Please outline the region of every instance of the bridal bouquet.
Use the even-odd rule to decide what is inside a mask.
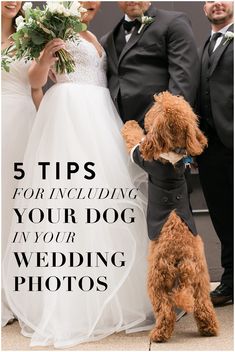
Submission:
[[[41,52],[49,41],[55,38],[59,38],[65,41],[69,39],[72,40],[76,38],[76,34],[87,29],[86,25],[81,22],[82,13],[87,11],[80,5],[79,1],[65,1],[59,2],[51,1],[46,4],[43,9],[37,7],[33,9],[31,2],[26,2],[23,7],[26,17],[20,16],[16,18],[16,24],[17,28],[15,33],[11,36],[13,43],[10,48],[5,49],[2,53],[2,58],[1,65],[4,70],[9,71],[9,64],[15,60],[25,59],[26,61],[40,58],[39,57]],[[56,73],[70,73],[75,71],[75,63],[71,54],[64,49],[61,49],[54,54],[59,58],[56,64]]]

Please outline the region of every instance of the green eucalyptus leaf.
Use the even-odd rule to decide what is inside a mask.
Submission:
[[[42,45],[40,44],[46,43],[46,41],[45,36],[44,36],[39,33],[35,32],[31,32],[31,37],[33,44],[38,45]]]

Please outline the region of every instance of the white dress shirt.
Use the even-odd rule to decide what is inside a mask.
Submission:
[[[133,27],[130,32],[127,32],[125,29],[125,36],[126,42],[128,42],[131,36],[135,29],[135,27]],[[125,14],[125,20],[128,22],[132,22],[133,20],[129,18],[127,14]]]
[[[224,27],[217,32],[214,32],[212,29],[211,34],[210,41],[211,39],[213,35],[213,34],[218,33],[222,33],[222,35],[218,38],[214,47],[213,51],[213,53],[220,44],[227,30],[233,23],[230,23],[230,24]]]

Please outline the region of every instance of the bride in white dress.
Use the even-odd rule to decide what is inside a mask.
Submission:
[[[116,111],[106,84],[106,55],[91,33],[87,32],[81,34],[77,41],[66,42],[66,48],[74,57],[76,64],[75,73],[59,75],[54,73],[57,83],[47,91],[41,103],[27,148],[23,165],[16,173],[19,176],[25,173],[15,197],[16,203],[8,250],[4,261],[4,282],[7,287],[7,297],[12,309],[20,321],[23,335],[31,337],[31,346],[42,346],[51,345],[61,348],[102,338],[112,333],[133,328],[146,329],[151,310],[146,289],[146,257],[148,244],[143,200],[140,192],[136,189],[143,175],[139,169],[129,165],[128,157],[120,132],[122,123]],[[57,39],[47,45],[40,62],[31,69],[30,79],[33,86],[44,80],[49,70],[51,62],[55,61],[53,53],[65,44]],[[99,2],[89,2],[82,5],[89,7],[86,21],[90,20],[95,14],[99,6]],[[37,163],[48,163],[43,166]]]
[[[14,162],[22,162],[26,146],[32,127],[36,113],[36,109],[32,99],[32,94],[34,99],[35,104],[38,105],[42,97],[42,89],[32,91],[28,79],[28,71],[31,64],[23,61],[14,62],[10,64],[10,72],[3,71],[1,76],[2,92],[2,105],[1,109],[2,115],[1,125],[2,131],[1,135],[2,139],[1,145],[2,147],[2,160],[1,164],[2,170],[2,221],[1,232],[2,258],[4,256],[9,238],[10,229],[13,212],[12,210],[13,206],[13,192],[17,184],[17,180],[13,178]],[[19,14],[21,8],[22,2],[2,1],[1,6],[2,32],[2,37],[1,50],[6,49],[11,44],[9,36],[15,32],[15,27],[14,20]],[[14,317],[7,304],[4,292],[4,287],[2,287],[2,326],[6,325]]]

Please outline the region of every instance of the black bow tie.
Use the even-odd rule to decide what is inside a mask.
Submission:
[[[140,23],[136,18],[134,21],[128,21],[124,20],[123,22],[123,26],[126,31],[129,32],[131,31],[133,27],[137,27]]]
[[[212,52],[213,54],[214,48],[218,38],[223,35],[222,34],[221,32],[217,32],[215,33],[214,33],[209,43],[208,50],[209,56],[211,56]]]

